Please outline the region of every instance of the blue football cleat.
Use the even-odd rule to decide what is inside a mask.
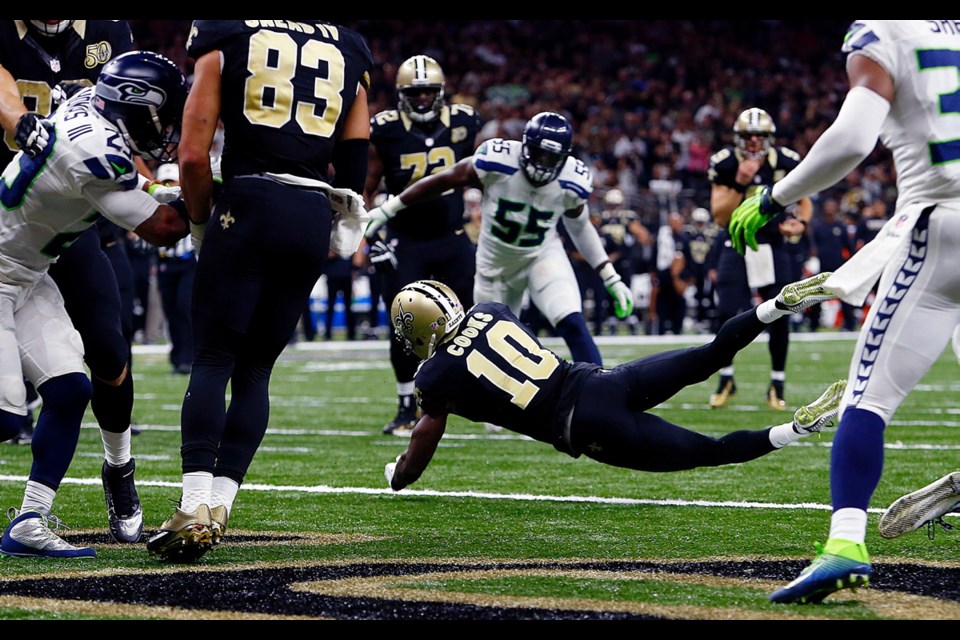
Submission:
[[[818,604],[827,596],[839,590],[847,588],[855,590],[860,587],[868,587],[872,570],[865,544],[834,538],[830,538],[824,546],[817,545],[818,555],[809,566],[805,568],[797,578],[786,586],[774,592],[770,597],[770,602],[779,603]]]
[[[36,511],[20,511],[11,507],[7,515],[11,520],[10,524],[3,533],[0,543],[0,554],[8,556],[23,557],[78,558],[96,557],[95,549],[88,547],[78,547],[71,545],[58,536],[54,532],[63,526],[55,516],[45,516]],[[49,526],[54,523],[54,530]]]

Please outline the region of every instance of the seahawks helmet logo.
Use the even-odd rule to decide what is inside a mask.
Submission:
[[[166,95],[163,91],[152,85],[133,79],[121,79],[115,84],[107,82],[102,78],[97,92],[98,96],[110,101],[131,104],[159,107],[165,103]]]

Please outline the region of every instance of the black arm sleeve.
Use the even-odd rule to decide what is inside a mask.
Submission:
[[[358,194],[363,194],[368,166],[368,157],[369,139],[351,139],[337,142],[334,148],[332,160],[335,170],[333,185],[338,188],[348,188]]]

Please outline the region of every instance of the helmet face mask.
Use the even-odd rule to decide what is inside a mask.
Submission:
[[[133,152],[144,157],[166,162],[171,160],[179,142],[183,108],[187,93],[185,79],[174,63],[161,55],[146,51],[132,51],[117,57],[104,66],[96,85],[94,105],[100,114],[115,125]]]
[[[29,25],[39,34],[46,37],[54,37],[64,32],[72,26],[75,20],[24,20]]]
[[[398,104],[400,111],[416,122],[430,122],[438,117],[445,103],[445,77],[441,67],[434,59],[424,55],[416,55],[403,62],[398,69],[396,83],[398,94]]]
[[[776,128],[771,116],[765,110],[755,107],[743,111],[738,117],[734,126],[734,141],[738,149],[749,158],[758,159],[766,156],[772,145]]]
[[[528,181],[536,187],[544,186],[558,177],[568,157],[572,151],[573,141],[573,129],[563,116],[554,112],[543,112],[534,116],[526,125],[523,133],[520,158],[520,164]]]
[[[404,344],[406,350],[413,353],[422,360],[429,358],[439,343],[458,328],[464,317],[464,310],[456,295],[447,285],[436,281],[422,280],[410,284],[402,288],[392,302],[390,315],[395,334],[399,341]]]

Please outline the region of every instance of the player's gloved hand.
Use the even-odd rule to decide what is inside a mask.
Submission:
[[[634,308],[633,294],[630,288],[626,285],[611,263],[607,262],[603,266],[598,272],[608,292],[614,301],[614,308],[615,314],[618,319],[624,319],[632,315]]]
[[[52,110],[56,111],[62,103],[67,101],[77,93],[84,88],[84,85],[74,82],[60,82],[51,91]]]
[[[378,272],[388,272],[395,271],[398,265],[398,261],[393,248],[382,240],[378,240],[370,246],[369,257],[371,263]]]
[[[364,235],[368,238],[373,238],[376,233],[382,227],[400,211],[406,208],[398,196],[392,196],[385,201],[380,207],[376,207],[369,211],[370,220],[366,228]]]
[[[387,463],[384,469],[384,473],[388,487],[395,491],[399,490],[393,488],[392,481],[395,473],[396,465],[399,461],[403,454],[399,454],[394,462]]]
[[[33,112],[29,112],[22,115],[17,122],[15,137],[15,141],[19,148],[32,159],[41,155],[52,141],[52,133],[54,126],[50,121]]]
[[[167,186],[159,182],[155,182],[147,187],[147,193],[153,197],[158,202],[162,204],[167,204],[181,197],[181,186]]]
[[[773,200],[770,187],[764,187],[742,203],[732,212],[728,226],[728,231],[733,247],[740,255],[744,254],[747,246],[755,250],[759,249],[756,237],[757,231],[773,218],[784,211],[785,207]]]

